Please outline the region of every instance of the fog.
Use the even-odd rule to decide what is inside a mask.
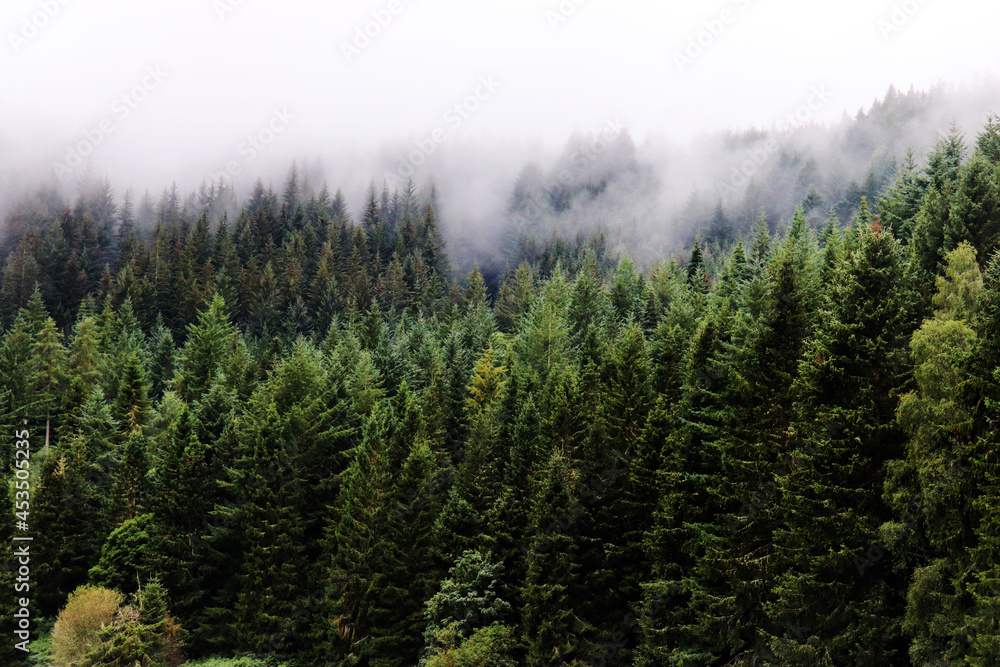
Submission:
[[[872,155],[853,154],[839,145],[859,107],[868,108],[890,88],[939,91],[932,108],[896,130],[890,152],[898,156],[913,142],[922,151],[953,117],[972,136],[998,100],[992,74],[999,68],[992,33],[1000,8],[990,2],[850,1],[809,4],[790,0],[729,0],[708,3],[587,0],[380,0],[340,3],[305,0],[176,0],[159,3],[112,0],[7,0],[0,11],[0,203],[0,208],[47,180],[71,196],[75,181],[86,171],[109,177],[119,195],[128,189],[158,193],[173,183],[188,191],[206,180],[227,179],[244,195],[258,177],[278,188],[294,159],[312,178],[342,188],[356,211],[371,180],[398,183],[409,177],[438,188],[444,223],[453,243],[476,250],[496,241],[496,220],[504,214],[516,177],[530,161],[547,173],[561,160],[573,160],[567,141],[586,147],[610,128],[624,129],[634,144],[635,174],[571,220],[632,227],[627,237],[685,240],[673,227],[696,187],[729,206],[738,206],[745,183],[720,188],[758,146],[738,133],[756,127],[821,161],[841,162],[847,179],[863,177]],[[613,154],[597,148],[600,164]]]

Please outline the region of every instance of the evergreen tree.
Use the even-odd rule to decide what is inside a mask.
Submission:
[[[973,245],[983,260],[997,245],[1000,240],[1000,188],[998,188],[996,167],[977,151],[966,165],[962,167],[953,199],[949,217],[945,225],[944,243],[939,252],[944,253],[954,249],[965,240]]]
[[[495,312],[499,328],[506,333],[514,332],[518,325],[523,322],[533,303],[534,297],[534,277],[530,268],[526,263],[522,263],[515,272],[514,276],[505,280],[502,284],[496,301]]]
[[[574,523],[584,510],[579,500],[578,477],[563,455],[554,453],[541,472],[540,487],[532,506],[532,538],[529,544],[528,567],[522,593],[524,604],[522,611],[526,664],[530,666],[572,664],[585,661],[594,650],[594,629],[577,611],[587,598],[587,585],[577,574],[579,550]]]
[[[773,589],[774,601],[765,605],[771,624],[770,648],[784,664],[897,664],[904,653],[897,620],[902,601],[894,582],[878,568],[879,561],[891,562],[893,555],[880,546],[878,530],[889,516],[881,495],[885,463],[901,457],[903,438],[895,421],[896,393],[905,374],[905,345],[910,327],[907,309],[909,294],[900,244],[877,223],[858,229],[857,238],[833,289],[831,310],[822,316],[823,325],[803,357],[795,390],[799,398],[790,469],[780,477],[779,525],[773,536],[780,549]]]
[[[209,306],[199,314],[197,323],[189,324],[187,341],[178,356],[178,365],[172,387],[182,399],[189,401],[198,399],[223,377],[231,384],[241,381],[241,365],[245,363],[236,330],[229,321],[225,311],[225,304],[221,296],[216,295]]]
[[[62,605],[67,591],[72,591],[86,582],[88,570],[95,564],[104,536],[100,521],[99,492],[88,480],[90,466],[82,436],[77,435],[41,457],[38,463],[39,475],[33,494],[32,513],[34,526],[44,526],[45,540],[38,545],[35,596],[39,611],[44,615],[54,615]]]
[[[975,518],[971,513],[972,479],[970,463],[970,414],[956,402],[966,382],[966,365],[976,345],[976,334],[966,323],[976,310],[983,283],[972,246],[964,242],[947,256],[946,276],[937,278],[938,292],[933,301],[939,310],[914,333],[910,341],[917,388],[901,397],[897,411],[899,423],[909,435],[905,459],[890,463],[886,493],[893,501],[899,520],[887,523],[882,532],[888,536],[887,546],[900,555],[913,570],[902,627],[912,638],[910,658],[923,664],[947,653],[956,658],[963,653],[961,632],[965,624],[965,604],[961,593],[968,585],[961,572],[973,542]],[[933,611],[926,606],[933,601]]]
[[[363,440],[357,449],[345,474],[335,512],[330,521],[327,539],[331,565],[330,584],[327,590],[329,624],[325,650],[335,659],[351,665],[359,661],[372,632],[370,616],[372,604],[371,590],[378,571],[378,554],[387,520],[387,499],[391,490],[391,474],[386,455],[384,434],[387,427],[385,414],[378,407],[366,422]]]
[[[911,147],[907,152],[904,162],[893,186],[884,198],[880,199],[877,206],[880,217],[887,226],[891,226],[902,241],[907,244],[913,232],[914,219],[919,211],[928,185],[926,177],[917,171],[915,155]]]

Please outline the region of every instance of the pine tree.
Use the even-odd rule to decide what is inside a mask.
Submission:
[[[38,420],[45,423],[47,443],[50,431],[57,425],[51,422],[58,417],[56,413],[60,400],[60,396],[66,384],[67,353],[63,343],[63,335],[57,329],[54,320],[46,316],[38,327],[32,347],[32,359],[29,390],[33,395],[35,400],[34,414]]]
[[[725,497],[719,497],[723,456],[718,437],[728,411],[726,389],[732,364],[727,351],[737,330],[732,311],[724,307],[707,315],[698,327],[686,356],[681,402],[674,408],[660,403],[649,418],[648,445],[661,451],[660,499],[650,528],[642,544],[652,573],[643,585],[644,606],[661,610],[641,617],[642,641],[636,653],[636,665],[710,662],[721,659],[736,647],[730,646],[726,626],[717,620],[706,624],[703,620],[724,617],[726,598],[732,591],[715,571],[715,550],[725,530]]]
[[[1000,254],[994,252],[983,275],[982,289],[979,295],[980,306],[971,321],[977,343],[967,365],[967,381],[960,383],[962,389],[957,407],[968,411],[971,418],[971,429],[962,440],[970,443],[966,465],[958,469],[958,478],[973,483],[972,492],[963,497],[964,527],[973,526],[975,531],[975,545],[969,551],[970,564],[966,570],[959,572],[967,583],[966,591],[972,595],[971,606],[964,597],[966,618],[949,652],[977,667],[991,664],[1000,654],[996,632],[1000,615],[1000,566],[996,557],[999,531],[996,519],[996,509],[1000,504],[996,490],[1000,474],[1000,468],[995,445],[998,426],[995,416],[1000,390],[996,371],[1000,346],[1000,289]]]
[[[493,506],[487,511],[485,536],[495,555],[505,563],[502,590],[505,597],[515,605],[513,616],[516,621],[522,603],[520,591],[527,569],[526,560],[530,529],[530,510],[542,467],[547,458],[545,440],[539,431],[540,415],[532,393],[522,391],[523,380],[516,366],[509,371],[499,402],[494,407],[493,417],[495,430],[494,452],[498,443],[510,442],[510,447],[502,466],[499,491]]]
[[[496,355],[492,347],[487,349],[476,365],[473,374],[472,383],[468,388],[467,408],[472,418],[488,410],[499,397],[504,385],[502,378],[507,369],[497,363]]]
[[[417,232],[417,242],[422,251],[422,255],[431,275],[440,280],[446,278],[450,273],[450,266],[444,249],[445,245],[438,224],[436,211],[433,203],[428,203],[419,221]]]
[[[610,304],[612,315],[616,321],[622,323],[637,317],[641,308],[645,305],[641,276],[635,272],[633,263],[630,258],[626,257],[619,262],[618,268],[613,279],[608,297]]]
[[[983,129],[977,137],[976,146],[977,150],[988,160],[994,165],[1000,164],[1000,116],[994,113],[990,113]]]
[[[190,401],[202,397],[223,375],[229,383],[239,382],[243,357],[236,330],[230,322],[225,310],[225,303],[221,296],[216,295],[209,306],[199,314],[197,323],[188,325],[188,338],[178,357],[178,367],[171,386],[182,399]]]
[[[26,306],[41,278],[41,269],[25,237],[21,242],[17,250],[8,256],[3,271],[2,285],[0,285],[0,295],[3,299],[2,313],[4,322],[8,323],[12,320],[18,309]]]
[[[233,486],[241,503],[235,538],[240,548],[234,565],[237,569],[233,631],[243,649],[257,653],[270,647],[278,656],[307,655],[308,647],[296,646],[295,638],[306,634],[310,621],[294,611],[309,607],[320,578],[311,565],[321,557],[320,541],[328,508],[335,501],[352,430],[346,418],[347,400],[340,380],[330,377],[318,350],[305,340],[298,341],[287,356],[281,359],[251,398],[248,409],[236,429],[238,451],[231,467]]]
[[[508,277],[501,285],[494,310],[500,330],[506,333],[513,333],[525,319],[533,304],[535,288],[534,283],[534,277],[528,263],[520,264],[513,277]]]
[[[150,500],[149,496],[150,488],[148,477],[149,467],[147,439],[138,432],[131,432],[123,444],[120,467],[115,473],[112,508],[115,525],[134,518],[149,507]]]
[[[578,608],[588,596],[589,589],[577,574],[579,551],[574,523],[584,511],[579,495],[578,476],[564,457],[555,452],[541,471],[539,489],[533,501],[531,526],[533,534],[529,543],[528,568],[521,595],[524,602],[522,613],[523,640],[526,646],[525,664],[531,666],[572,664],[585,661],[595,649],[593,627],[578,615]]]
[[[145,418],[145,413],[149,406],[148,395],[148,385],[146,379],[146,372],[138,353],[133,352],[125,361],[118,392],[112,411],[112,416],[116,421],[121,433],[126,436],[130,435],[140,430]]]
[[[724,248],[729,246],[733,241],[735,236],[735,232],[732,224],[726,214],[721,199],[714,210],[706,237],[709,242],[713,242]]]
[[[992,251],[1000,240],[1000,187],[998,187],[996,167],[978,152],[961,169],[951,206],[950,213],[944,229],[944,243],[939,252],[944,253],[955,249],[961,242],[966,241],[972,244],[980,255],[980,259],[985,260],[987,253]]]
[[[752,661],[766,643],[763,633],[768,623],[763,608],[768,596],[767,583],[773,576],[775,514],[775,479],[781,470],[781,451],[787,442],[787,430],[793,419],[791,389],[797,375],[797,362],[812,331],[819,298],[819,277],[816,246],[801,208],[793,219],[787,237],[772,256],[765,279],[765,299],[752,309],[760,312],[759,320],[744,333],[738,325],[733,329],[735,349],[724,347],[729,363],[725,375],[717,369],[708,377],[724,407],[712,416],[722,422],[713,446],[722,454],[722,472],[713,492],[727,512],[699,530],[709,569],[703,575],[705,592],[695,590],[693,601],[700,625],[719,633],[717,642],[743,661]]]
[[[650,487],[642,488],[637,478],[635,465],[652,400],[648,351],[641,327],[632,321],[611,345],[602,373],[602,395],[598,399],[596,420],[601,424],[588,428],[589,437],[580,450],[581,465],[586,491],[587,518],[581,524],[580,531],[587,539],[581,553],[581,578],[603,593],[589,601],[584,611],[591,622],[598,628],[601,641],[611,644],[617,636],[625,646],[608,664],[631,664],[631,651],[637,640],[637,624],[627,622],[629,614],[641,601],[640,583],[649,577],[641,548],[642,537],[652,526],[651,518],[655,507],[655,497]]]
[[[852,250],[833,290],[831,311],[822,315],[823,326],[803,356],[796,386],[800,421],[794,427],[791,468],[779,478],[779,526],[774,534],[780,556],[772,591],[775,600],[765,606],[771,625],[770,648],[784,664],[811,665],[865,660],[868,664],[898,664],[904,652],[896,619],[903,601],[877,564],[883,560],[891,562],[893,555],[877,544],[879,528],[890,516],[882,499],[885,463],[901,457],[903,438],[895,422],[896,392],[905,374],[905,344],[910,326],[907,307],[910,296],[899,243],[877,223],[859,229]]]
[[[372,603],[370,592],[378,570],[378,550],[387,520],[387,499],[391,490],[391,472],[388,467],[383,435],[386,429],[385,415],[378,407],[366,423],[363,441],[357,449],[345,474],[334,514],[330,521],[327,540],[331,569],[330,574],[331,584],[327,589],[328,621],[327,653],[335,659],[351,664],[359,660],[372,631],[369,615]]]
[[[699,292],[703,293],[707,292],[710,286],[710,281],[704,265],[704,253],[700,242],[696,241],[686,268],[687,282],[692,288]]]
[[[922,279],[929,287],[933,282],[933,277],[939,273],[942,258],[938,251],[945,246],[945,231],[950,219],[951,201],[952,196],[950,182],[944,191],[940,190],[933,185],[929,187],[914,221],[913,234],[911,244],[916,260],[916,265]]]
[[[917,171],[915,155],[911,147],[907,152],[901,171],[897,176],[894,185],[884,197],[878,201],[878,212],[885,224],[892,227],[902,242],[908,243],[913,231],[914,219],[920,209],[922,200],[927,189],[927,179]]]
[[[88,570],[95,564],[104,535],[99,520],[100,516],[98,492],[88,478],[90,467],[83,438],[77,435],[53,449],[36,464],[40,471],[33,494],[32,513],[34,526],[44,527],[45,539],[37,553],[36,595],[39,611],[45,615],[54,615],[62,605],[67,591],[71,591],[86,582]]]
[[[715,292],[718,296],[736,299],[738,304],[742,299],[745,283],[750,277],[751,273],[748,265],[742,238],[740,238],[734,248],[727,263]]]
[[[958,179],[961,166],[966,156],[966,147],[963,134],[957,124],[953,122],[950,127],[947,135],[943,137],[939,136],[927,160],[926,173],[931,185],[936,189],[942,192]]]
[[[15,600],[14,593],[23,593],[24,582],[16,582],[17,573],[15,567],[5,567],[0,572],[0,584],[13,593],[5,600],[0,600],[0,612],[3,616],[3,628],[13,639],[0,646],[0,658],[9,664],[15,664],[25,656],[15,646],[24,640],[14,632],[20,630],[15,613],[19,611],[20,594]],[[29,491],[31,483],[27,480],[14,480],[13,485],[6,485],[0,493],[0,509],[3,513],[3,518],[0,522],[0,538],[4,541],[0,551],[5,563],[16,563],[14,540],[15,534],[15,498],[18,491]]]
[[[165,583],[173,592],[176,610],[182,618],[189,619],[201,606],[205,591],[198,577],[201,563],[196,542],[212,508],[212,491],[208,448],[197,436],[197,425],[189,407],[182,403],[180,414],[169,430],[169,438],[156,460],[150,483],[151,491],[150,504],[157,521],[157,532],[163,536],[162,548],[166,564],[160,573]]]
[[[149,372],[150,386],[147,394],[151,400],[156,400],[162,397],[163,393],[175,374],[175,346],[172,333],[164,326],[162,318],[158,317],[155,325],[150,333],[149,342],[149,353],[150,363]]]
[[[373,634],[360,655],[371,665],[396,666],[411,664],[420,652],[425,625],[423,604],[431,595],[439,577],[434,537],[431,530],[440,507],[438,463],[427,441],[417,438],[395,478],[390,492],[386,531],[382,539],[377,573],[372,583],[372,591],[379,601],[369,610]]]
[[[75,324],[70,345],[68,375],[73,379],[79,379],[84,387],[91,389],[96,386],[100,377],[100,361],[102,354],[100,343],[97,321],[95,317],[86,317]]]

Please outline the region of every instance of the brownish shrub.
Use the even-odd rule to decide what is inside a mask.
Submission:
[[[121,594],[107,589],[94,586],[85,585],[80,587],[70,595],[65,606],[58,616],[52,634],[52,661],[60,667],[72,667],[77,664],[93,649],[100,643],[99,630],[113,622],[123,599]]]

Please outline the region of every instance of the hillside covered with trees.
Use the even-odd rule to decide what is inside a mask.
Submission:
[[[636,262],[604,233],[541,237],[514,230],[508,247],[518,263],[486,277],[477,269],[458,277],[444,240],[435,190],[372,188],[357,217],[341,193],[307,187],[294,170],[279,194],[259,183],[246,201],[213,184],[191,195],[117,199],[110,183],[91,180],[71,205],[45,189],[11,209],[0,297],[0,414],[6,495],[1,493],[5,591],[15,586],[19,443],[30,430],[31,611],[60,665],[170,665],[211,656],[266,656],[289,664],[381,667],[417,665],[994,665],[1000,663],[1000,253],[1000,122],[992,119],[968,142],[957,127],[847,207],[770,217],[766,208],[749,225],[700,230],[684,256]],[[0,648],[4,665],[24,659],[8,640]],[[0,598],[4,621],[16,611],[9,594]],[[553,211],[567,204],[545,192]]]

